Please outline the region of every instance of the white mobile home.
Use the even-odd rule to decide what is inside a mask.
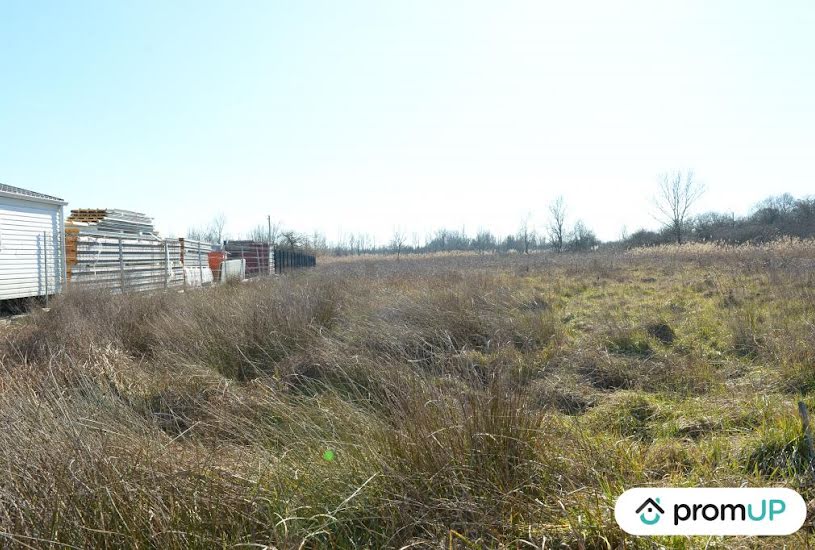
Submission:
[[[64,243],[64,217],[63,208],[66,202],[58,198],[11,186],[0,184],[0,300],[52,295],[61,292],[66,282]]]

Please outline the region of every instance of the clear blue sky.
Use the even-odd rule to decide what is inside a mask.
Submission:
[[[514,232],[528,211],[539,228],[545,224],[545,204],[561,193],[567,200],[571,222],[582,217],[604,240],[618,237],[621,227],[655,226],[650,205],[659,172],[690,166],[709,189],[698,208],[744,213],[763,196],[786,191],[798,196],[815,191],[815,2],[676,1],[609,2],[271,1],[256,2],[70,1],[3,0],[0,4],[0,182],[54,194],[70,201],[70,207],[120,207],[152,214],[162,232],[179,234],[222,211],[233,236],[265,221],[266,213],[301,231],[321,230],[332,240],[341,232],[369,232],[383,243],[397,226],[422,233],[441,226]]]

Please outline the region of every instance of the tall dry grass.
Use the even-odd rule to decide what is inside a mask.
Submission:
[[[69,292],[25,322],[0,333],[0,538],[15,547],[390,547],[651,547],[651,541],[628,539],[614,524],[612,510],[615,496],[628,486],[665,483],[736,484],[762,482],[805,483],[786,406],[808,392],[814,377],[802,368],[815,347],[809,324],[811,291],[798,271],[780,267],[771,280],[722,260],[715,282],[699,261],[649,255],[620,255],[441,258],[339,262],[310,273],[198,291],[118,296],[91,292]],[[776,391],[756,406],[756,384]],[[660,545],[686,547],[686,542],[665,540]]]

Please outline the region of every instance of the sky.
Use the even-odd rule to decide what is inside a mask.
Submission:
[[[0,5],[0,182],[63,197],[71,208],[122,208],[148,213],[163,234],[181,236],[223,212],[228,235],[236,237],[271,218],[301,232],[321,231],[331,241],[352,233],[368,233],[384,245],[396,230],[423,237],[441,226],[473,234],[482,227],[503,235],[516,232],[524,217],[539,231],[545,230],[547,204],[562,194],[570,225],[580,218],[604,240],[618,239],[622,229],[657,228],[652,201],[660,173],[689,168],[708,189],[695,210],[744,213],[765,196],[787,192],[799,197],[815,192],[815,4],[809,0],[780,2],[722,1],[563,2],[398,0],[288,1],[57,1],[1,0]]]

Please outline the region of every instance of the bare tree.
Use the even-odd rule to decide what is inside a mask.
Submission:
[[[530,228],[530,223],[531,213],[528,213],[522,220],[518,233],[518,239],[523,243],[524,254],[529,254],[530,243],[534,238],[534,230]]]
[[[488,250],[493,250],[496,248],[497,244],[495,236],[488,230],[480,228],[477,233],[475,238],[473,241],[473,246],[482,254]]]
[[[287,230],[280,233],[280,245],[294,251],[298,248],[307,245],[307,239],[302,235],[294,231]]]
[[[226,225],[226,217],[224,213],[220,211],[213,219],[210,224],[210,228],[211,236],[214,238],[214,242],[219,243],[223,242],[225,225]]]
[[[253,241],[267,243],[267,242],[276,243],[279,238],[282,231],[282,224],[279,222],[269,222],[266,224],[258,225],[249,231],[248,238]]]
[[[440,243],[441,250],[444,251],[447,249],[449,234],[448,229],[441,229],[436,231],[436,238]]]
[[[399,229],[395,229],[393,235],[391,242],[391,248],[397,251],[397,262],[400,258],[401,252],[404,245],[406,241],[406,237],[404,233]]]
[[[572,250],[581,251],[592,250],[600,243],[593,231],[587,227],[585,223],[581,220],[578,220],[575,225],[570,235],[569,246]]]
[[[753,211],[754,213],[763,210],[774,210],[782,214],[788,214],[793,211],[797,203],[796,199],[789,193],[782,193],[784,194],[769,197],[761,201],[754,206]]]
[[[208,231],[206,228],[196,227],[189,227],[186,232],[186,239],[195,241],[210,242]]]
[[[558,252],[562,252],[564,247],[564,241],[566,229],[566,205],[562,196],[558,196],[548,207],[549,213],[549,232],[550,238],[555,248]]]
[[[687,170],[684,175],[678,170],[673,174],[666,173],[661,175],[657,194],[654,199],[656,209],[655,218],[669,228],[678,244],[682,244],[682,238],[690,209],[705,191],[705,187],[695,181],[693,171]]]
[[[226,219],[224,213],[218,213],[206,227],[192,227],[187,230],[187,239],[196,240],[204,242],[209,242],[215,244],[219,244],[223,242]]]
[[[311,241],[311,246],[314,251],[320,253],[325,254],[328,250],[328,242],[326,236],[322,233],[316,230],[312,232]]]

